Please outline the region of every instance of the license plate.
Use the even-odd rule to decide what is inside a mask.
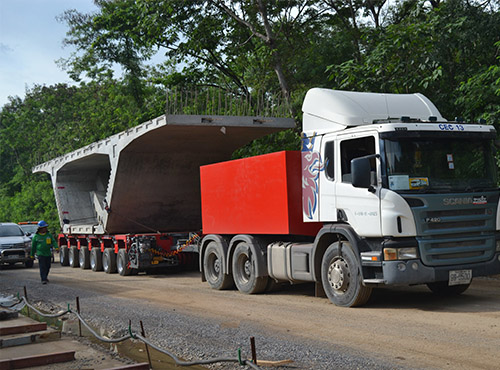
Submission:
[[[471,282],[472,278],[472,270],[452,270],[454,271],[449,271],[449,286],[465,284],[469,284]]]

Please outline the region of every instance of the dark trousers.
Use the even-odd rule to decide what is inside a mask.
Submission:
[[[38,256],[38,258],[40,273],[41,281],[46,281],[50,270],[51,264],[51,257],[49,256]]]

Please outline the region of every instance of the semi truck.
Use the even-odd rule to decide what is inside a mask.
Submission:
[[[374,287],[425,284],[435,293],[448,295],[459,294],[466,290],[474,277],[500,273],[500,217],[495,154],[496,129],[482,122],[468,124],[459,119],[447,121],[430,100],[420,94],[388,94],[353,92],[314,88],[308,91],[303,102],[302,146],[300,151],[284,151],[230,161],[231,152],[250,140],[294,126],[294,120],[274,117],[164,116],[34,168],[34,172],[48,172],[51,176],[63,232],[58,236],[62,263],[127,275],[159,265],[182,265],[185,255],[198,258],[202,279],[212,288],[220,290],[234,287],[246,294],[261,293],[281,283],[314,283],[316,296],[326,296],[335,305],[348,307],[364,305],[368,300]]]

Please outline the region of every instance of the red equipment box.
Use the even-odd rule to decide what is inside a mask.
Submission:
[[[318,223],[304,223],[302,213],[302,200],[301,157],[299,151],[284,151],[204,166],[200,167],[202,214],[203,234],[278,234],[315,235],[322,225]]]

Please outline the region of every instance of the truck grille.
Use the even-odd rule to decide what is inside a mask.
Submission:
[[[495,219],[498,196],[495,192],[487,194],[488,202],[484,204],[475,204],[471,202],[454,206],[444,206],[443,198],[450,196],[438,194],[425,194],[418,198],[423,202],[407,202],[411,205],[416,204],[412,209],[415,217],[420,254],[423,264],[430,266],[457,265],[475,263],[490,260],[495,252],[495,234],[496,224]],[[472,196],[460,194],[457,198],[472,198]]]

